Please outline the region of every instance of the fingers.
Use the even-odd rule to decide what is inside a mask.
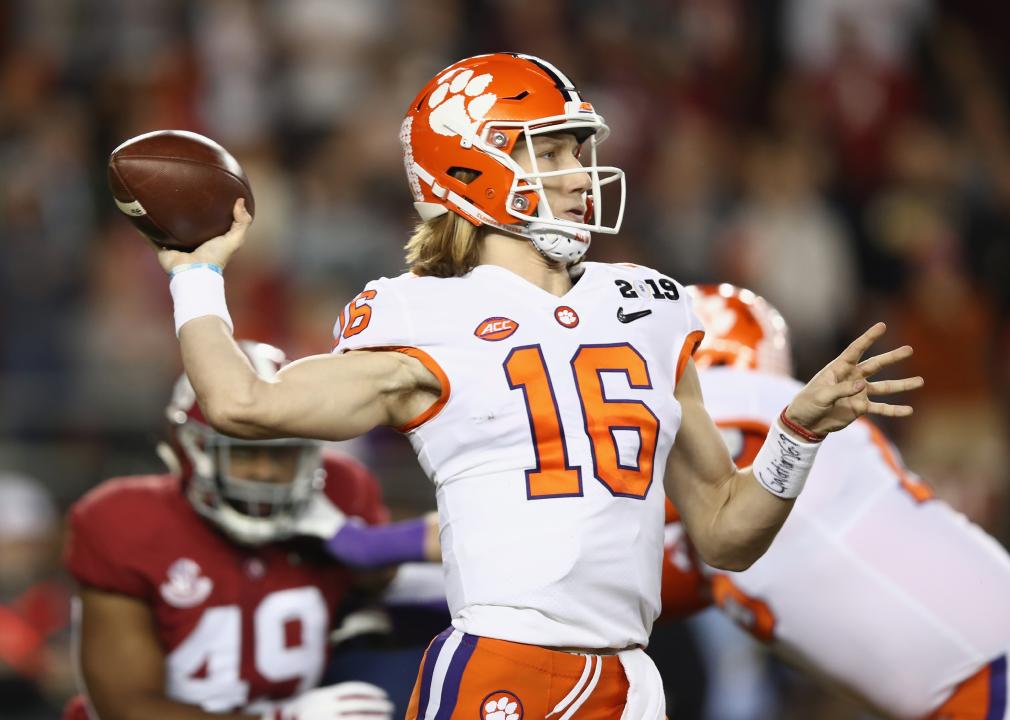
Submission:
[[[906,378],[898,380],[889,380],[870,382],[867,385],[867,390],[869,395],[881,395],[899,393],[921,388],[924,384],[924,378],[918,377]]]
[[[870,414],[888,417],[906,417],[912,415],[914,411],[911,405],[896,405],[871,401],[867,403],[866,414]]]
[[[233,210],[233,222],[229,230],[224,237],[229,247],[236,249],[242,244],[244,237],[246,231],[251,224],[253,219],[252,215],[246,210],[244,199],[240,197],[235,203]]]
[[[818,389],[815,394],[815,402],[822,407],[829,407],[841,399],[846,397],[850,397],[857,394],[864,389],[866,382],[860,379],[852,381],[846,381]]]
[[[889,366],[906,359],[913,354],[913,347],[906,345],[870,358],[858,364],[859,370],[863,377],[868,377],[875,374],[885,367]]]
[[[843,360],[854,365],[859,363],[861,357],[868,350],[871,345],[885,333],[886,329],[886,324],[882,322],[878,322],[872,326],[846,348],[839,357]]]
[[[233,218],[235,223],[239,223],[247,225],[252,222],[253,217],[246,208],[244,198],[239,198],[237,199],[233,208]]]

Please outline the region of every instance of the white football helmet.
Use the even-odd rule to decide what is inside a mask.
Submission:
[[[159,445],[159,454],[173,472],[179,474],[185,484],[187,496],[195,509],[234,540],[243,544],[258,545],[291,537],[295,520],[305,509],[315,494],[324,488],[325,473],[322,468],[321,443],[307,439],[241,440],[220,434],[210,426],[197,403],[195,392],[187,377],[183,374],[176,383],[166,414],[169,424],[169,442]],[[239,477],[231,472],[232,454],[244,451],[258,451],[276,453],[278,465],[294,466],[293,477],[287,482],[270,482]],[[282,350],[263,343],[240,341],[240,346],[260,376],[269,379],[288,361]]]

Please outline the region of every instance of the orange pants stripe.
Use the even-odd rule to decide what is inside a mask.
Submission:
[[[930,716],[929,720],[1010,720],[1010,707],[1008,707],[1008,671],[1007,656],[1003,655],[966,680],[959,684],[949,699],[934,713]]]
[[[619,720],[628,694],[628,682],[621,662],[616,656],[580,655],[552,650],[547,648],[470,635],[449,628],[433,640],[424,656],[406,715],[406,720],[537,720],[545,718],[553,720]]]

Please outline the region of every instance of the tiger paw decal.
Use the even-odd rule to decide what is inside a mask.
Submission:
[[[507,691],[497,691],[487,696],[482,703],[481,719],[486,720],[523,720],[523,707],[517,696]]]
[[[451,71],[441,78],[435,90],[429,97],[427,102],[432,111],[429,116],[429,122],[433,131],[441,135],[452,136],[472,137],[486,114],[498,99],[496,93],[483,93],[493,79],[491,74],[485,73],[475,76],[472,70],[466,69],[460,71]]]

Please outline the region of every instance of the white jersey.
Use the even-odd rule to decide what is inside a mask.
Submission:
[[[663,470],[682,417],[673,393],[678,373],[699,340],[701,329],[682,286],[653,270],[639,266],[584,263],[582,276],[568,293],[558,298],[503,268],[483,264],[459,279],[404,276],[372,282],[341,314],[335,351],[398,348],[420,359],[440,379],[444,393],[431,409],[404,427],[422,466],[436,488],[447,596],[455,627],[467,633],[538,645],[598,649],[645,645],[658,612],[664,516]]]
[[[783,654],[833,682],[853,691],[887,714],[899,718],[923,718],[942,704],[958,684],[1010,650],[1010,558],[997,542],[941,501],[931,499],[928,490],[902,466],[897,452],[870,422],[860,421],[824,440],[805,488],[769,551],[741,574],[713,572],[713,592],[724,609],[759,636],[776,644]],[[767,428],[801,387],[790,379],[731,369],[712,369],[700,373],[706,406],[742,465],[750,464],[761,427]],[[994,687],[1006,687],[1005,661],[1001,678],[993,678]]]

